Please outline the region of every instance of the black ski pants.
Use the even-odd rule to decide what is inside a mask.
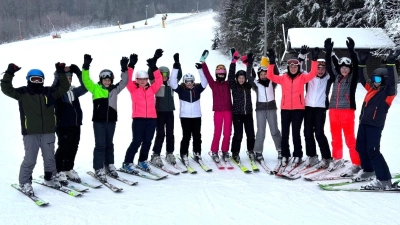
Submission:
[[[57,172],[65,171],[69,171],[73,169],[74,165],[75,158],[77,153],[78,147],[80,140],[81,129],[80,126],[59,126],[55,128],[58,140],[58,147],[55,154],[56,166]]]
[[[282,141],[281,145],[282,155],[283,157],[287,157],[289,158],[291,156],[289,142],[289,136],[290,126],[292,126],[292,137],[294,148],[293,157],[303,157],[302,147],[301,140],[300,131],[301,133],[301,126],[303,121],[304,115],[304,111],[306,110],[286,110],[282,109],[281,112],[281,117],[282,137]]]
[[[182,130],[182,134],[183,136],[181,141],[180,152],[181,155],[188,155],[189,150],[189,146],[191,137],[193,137],[193,152],[196,153],[201,154],[201,142],[202,144],[201,137],[201,117],[197,117],[199,118],[180,118],[181,122]]]
[[[319,148],[323,159],[331,159],[331,153],[329,144],[326,136],[324,132],[324,128],[326,119],[326,109],[317,107],[311,107],[305,106],[304,127],[304,131],[306,150],[306,156],[312,157],[317,155],[316,150],[316,145],[315,140],[318,142]],[[315,134],[315,139],[314,137]]]
[[[244,129],[247,139],[247,150],[249,151],[253,151],[255,142],[255,135],[254,126],[253,115],[251,114],[233,114],[232,119],[233,123],[234,133],[232,141],[231,150],[232,154],[239,154],[240,152],[241,144],[243,137],[243,129]]]
[[[166,138],[166,152],[169,153],[173,153],[174,151],[174,115],[173,111],[157,111],[157,121],[156,136],[154,145],[152,150],[154,154],[159,155],[160,155],[164,141],[164,138]]]

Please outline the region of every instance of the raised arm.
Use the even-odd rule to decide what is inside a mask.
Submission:
[[[198,63],[196,63],[196,67],[200,76],[200,82],[203,89],[205,89],[207,87],[208,83],[205,75],[202,69],[202,64]]]
[[[117,91],[118,95],[127,85],[128,83],[128,76],[127,72],[128,68],[128,63],[129,59],[126,57],[122,57],[121,61],[120,59],[121,69],[121,80],[116,86]]]
[[[76,97],[79,97],[87,93],[87,89],[85,87],[82,80],[82,73],[78,66],[74,65],[76,64],[72,64],[71,63],[70,68],[71,73],[75,73],[77,76],[78,80],[80,84],[80,86],[76,88],[73,89],[73,91]]]
[[[202,71],[207,81],[210,86],[211,89],[213,89],[216,81],[213,79],[209,71],[207,64],[204,61],[202,64]]]
[[[55,90],[52,94],[55,99],[57,99],[61,97],[66,93],[67,93],[70,87],[70,84],[65,74],[65,63],[56,63],[55,66],[56,66],[56,70],[60,84]]]
[[[255,78],[252,73],[253,69],[254,56],[253,53],[248,53],[246,59],[247,63],[245,63],[246,67],[246,77],[249,83],[252,87],[252,88],[257,89],[257,86],[254,81],[255,79]]]
[[[85,54],[84,57],[84,63],[82,67],[82,81],[85,87],[89,92],[93,93],[96,87],[96,84],[91,80],[89,70],[90,64],[92,60],[91,55],[87,54]]]
[[[12,63],[10,65],[9,63],[7,70],[6,70],[2,80],[1,81],[1,89],[3,93],[7,96],[12,98],[18,100],[21,98],[21,93],[18,92],[13,86],[12,81],[14,77],[15,72],[19,71],[22,68]]]
[[[305,83],[307,83],[314,78],[315,78],[318,72],[318,61],[317,63],[318,56],[320,51],[318,47],[316,47],[311,53],[312,62],[311,65],[311,70],[308,74],[304,74],[303,72],[303,78]]]
[[[127,86],[128,91],[131,93],[136,89],[134,80],[133,82],[132,79],[133,75],[135,66],[138,60],[138,55],[133,53],[133,54],[130,55],[130,58],[128,66],[128,70],[127,77],[128,81]],[[150,75],[149,73],[149,80],[151,80]]]
[[[324,43],[324,47],[326,52],[325,57],[326,65],[326,69],[330,76],[330,79],[333,83],[335,80],[337,75],[338,75],[336,71],[334,71],[334,66],[332,60],[332,52],[334,43],[331,40],[331,38],[327,38]]]
[[[366,61],[368,57],[368,52],[365,52],[362,50],[358,52],[358,54],[359,64],[357,70],[358,68],[359,79],[361,83],[367,91],[368,90],[370,89],[370,80],[367,73],[366,66]]]
[[[235,77],[236,65],[235,63],[231,63],[229,68],[228,79],[229,84],[231,89],[232,89],[237,85]]]
[[[153,91],[153,93],[156,93],[161,86],[163,82],[161,73],[160,72],[156,65],[156,64],[155,60],[151,58],[147,60],[147,64],[149,68],[154,75],[155,79],[154,83],[150,87]]]
[[[274,67],[276,66],[275,63],[275,51],[273,49],[269,49],[268,52],[267,56],[269,57],[270,63],[268,67],[267,74],[267,78],[273,82],[281,85],[283,76],[278,76],[274,75]]]
[[[355,45],[355,43],[353,39],[349,37],[348,36],[346,43],[349,51],[353,66],[353,74],[351,82],[351,87],[355,89],[358,83],[359,79],[359,70],[357,69],[359,64],[357,54],[354,49]]]
[[[396,90],[397,84],[395,77],[397,74],[395,73],[396,67],[395,62],[396,58],[400,55],[400,50],[397,50],[395,53],[391,52],[387,58],[387,64],[388,76],[386,86],[386,92],[388,96],[393,96],[397,94],[397,88]]]

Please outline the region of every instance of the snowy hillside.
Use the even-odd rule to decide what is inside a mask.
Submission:
[[[1,93],[0,166],[2,181],[0,185],[1,202],[0,224],[7,224],[165,224],[366,224],[396,224],[400,198],[398,194],[371,193],[329,192],[320,190],[315,183],[302,180],[288,181],[269,175],[261,169],[259,173],[245,174],[236,167],[232,170],[218,170],[207,154],[210,148],[213,132],[212,96],[209,87],[202,94],[202,153],[204,161],[214,170],[210,173],[205,172],[191,160],[191,165],[198,170],[198,175],[182,174],[177,176],[169,175],[167,179],[159,181],[148,180],[126,174],[120,174],[123,178],[139,181],[139,185],[131,187],[110,178],[109,182],[125,189],[120,193],[114,193],[105,187],[98,189],[91,189],[81,197],[75,198],[54,190],[35,184],[33,186],[36,194],[50,202],[50,206],[43,208],[37,207],[29,199],[9,186],[18,182],[18,171],[24,155],[17,102]],[[38,68],[44,71],[46,75],[45,85],[51,85],[53,80],[54,64],[58,62],[73,63],[82,66],[84,53],[92,54],[93,60],[90,69],[92,79],[97,81],[99,72],[103,69],[111,69],[119,78],[121,57],[136,53],[140,57],[135,70],[147,69],[146,59],[151,57],[157,48],[164,48],[164,56],[158,60],[157,66],[165,65],[172,69],[173,53],[180,53],[183,73],[193,73],[199,79],[195,65],[204,49],[210,49],[215,24],[212,11],[198,14],[169,14],[165,29],[161,27],[161,14],[148,20],[149,25],[144,27],[144,21],[134,23],[137,29],[132,29],[132,24],[123,25],[121,31],[117,26],[62,34],[62,39],[52,39],[48,37],[13,43],[0,46],[0,71],[4,71],[11,62],[23,67],[15,76],[14,87],[26,85],[25,75],[29,69]],[[92,170],[92,162],[94,143],[93,129],[91,120],[92,112],[91,93],[80,98],[84,116],[80,146],[74,168],[86,182],[97,183],[85,172]],[[400,123],[400,99],[396,97],[389,112],[381,144],[381,150],[393,172],[400,172],[400,159],[398,138]],[[114,137],[115,157],[116,166],[120,167],[132,137],[131,130],[131,100],[128,91],[124,89],[119,96],[118,103],[119,119]],[[264,156],[269,167],[273,168],[277,161],[275,148],[267,128]],[[210,71],[221,62],[229,67],[230,59],[216,51],[211,51],[207,61]],[[179,145],[182,135],[180,122],[178,118],[179,111],[175,111],[175,153],[179,153]],[[359,117],[361,103],[366,91],[359,85],[356,95],[357,107],[356,116]],[[40,153],[33,176],[38,177],[43,174],[43,162]],[[250,167],[245,151],[245,136],[240,150],[244,165]],[[279,86],[276,91],[278,103],[281,99],[281,91]],[[329,125],[327,121],[325,131],[330,141]],[[348,151],[345,147],[344,158],[349,159]],[[244,69],[244,65],[238,62],[238,69]],[[75,76],[72,84],[79,85]],[[175,104],[179,110],[179,102],[175,98]]]

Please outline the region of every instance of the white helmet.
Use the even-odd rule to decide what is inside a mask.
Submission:
[[[183,78],[182,77],[184,83],[188,80],[192,80],[194,84],[195,78],[192,74],[188,73],[184,75]]]
[[[148,73],[146,71],[142,70],[138,71],[137,71],[136,75],[136,79],[139,78],[148,78]]]
[[[352,62],[350,61],[352,60],[346,57],[341,57],[343,58],[340,58],[339,62],[339,66],[351,66]]]

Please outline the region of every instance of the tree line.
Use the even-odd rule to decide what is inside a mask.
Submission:
[[[122,24],[146,19],[146,4],[147,6],[147,17],[150,18],[156,14],[171,13],[185,13],[200,10],[210,9],[215,5],[217,0],[156,0],[152,1],[148,0],[0,0],[0,43],[15,41],[21,36],[24,40],[35,36],[46,35],[64,30],[74,30],[85,27],[97,27],[117,25],[117,20]]]
[[[283,52],[284,48],[283,28],[286,34],[289,28],[300,27],[339,27],[343,28],[348,27],[376,27],[383,28],[396,45],[400,45],[400,0],[291,0],[282,1],[280,0],[243,0],[239,1],[233,0],[220,0],[216,19],[219,26],[215,29],[216,38],[219,42],[220,48],[227,49],[233,46],[241,52],[246,52],[251,51],[259,55],[263,54],[265,42],[264,25],[267,24],[267,48],[273,48],[278,52]],[[267,15],[265,18],[265,2],[267,2]]]

